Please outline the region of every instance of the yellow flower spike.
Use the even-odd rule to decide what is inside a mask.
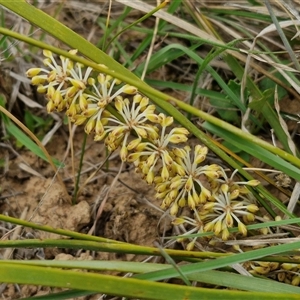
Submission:
[[[255,219],[255,215],[251,213],[247,213],[245,216],[247,222],[253,222]]]
[[[78,126],[84,124],[84,123],[87,119],[85,116],[81,115],[76,115],[73,117],[75,122],[74,121],[75,125],[76,125]]]
[[[250,186],[255,187],[259,185],[260,183],[260,181],[258,180],[251,180],[246,183],[246,184]]]
[[[201,194],[205,195],[206,199],[207,198],[211,197],[211,193],[208,189],[203,186],[201,188]]]
[[[211,222],[207,223],[204,227],[204,231],[206,232],[211,231],[213,231],[215,224],[216,223]]]
[[[223,241],[227,241],[230,235],[230,234],[227,228],[224,228],[222,231],[222,236],[221,237]]]
[[[86,98],[82,93],[79,97],[79,106],[82,111],[83,111],[87,110],[88,106],[88,103]]]
[[[44,49],[43,51],[43,55],[48,58],[52,58],[53,56],[52,52],[49,50]]]
[[[154,179],[154,172],[153,171],[149,171],[146,177],[146,181],[148,184],[152,184]]]
[[[168,170],[166,166],[163,166],[161,173],[161,176],[164,181],[168,180],[169,176],[169,174]]]
[[[189,135],[189,132],[186,128],[182,127],[177,127],[171,130],[172,134],[188,135]]]
[[[143,164],[141,170],[143,174],[148,174],[149,170],[150,172],[150,168],[147,164]]]
[[[67,107],[67,101],[63,99],[62,100],[57,106],[56,109],[58,112],[64,111]],[[74,115],[73,119],[75,117]]]
[[[56,70],[52,70],[48,75],[47,78],[48,82],[52,82],[56,80],[57,74]],[[60,81],[62,81],[61,79]]]
[[[288,271],[292,270],[292,269],[297,267],[297,264],[288,263],[284,263],[281,265],[281,269],[282,267],[283,269]]]
[[[124,84],[123,91],[123,92],[129,95],[133,95],[137,93],[138,89],[136,87],[126,84],[125,86]]]
[[[236,244],[234,246],[233,244],[233,249],[238,252],[242,252],[240,246],[241,245]]]
[[[51,100],[49,101],[48,102],[46,106],[47,112],[50,113],[54,111],[55,110],[55,106],[53,101]]]
[[[147,158],[146,162],[145,162],[148,167],[151,167],[154,163],[156,156],[156,155],[157,154],[153,153]]]
[[[134,149],[140,144],[141,140],[141,138],[137,138],[133,140],[127,145],[127,148],[129,151]]]
[[[277,262],[269,262],[269,266],[272,272],[273,271],[274,271],[278,269],[279,267],[279,263]]]
[[[66,92],[66,97],[69,98],[73,98],[76,94],[78,91],[78,89],[74,86],[70,87],[69,87]]]
[[[195,161],[194,159],[195,164],[199,164],[203,162],[206,158],[206,155],[198,155],[195,159]]]
[[[115,107],[119,113],[121,113],[125,105],[125,104],[122,98],[121,97],[117,97],[115,100]]]
[[[188,251],[192,251],[194,249],[195,245],[195,240],[194,240],[190,242],[189,242],[186,247],[187,252]]]
[[[133,102],[136,103],[140,103],[142,100],[144,98],[148,100],[147,105],[149,101],[150,100],[146,97],[144,97],[140,94],[135,94],[133,97]]]
[[[292,280],[291,284],[295,286],[298,286],[300,283],[300,276],[296,275],[295,275]]]
[[[175,200],[178,195],[179,191],[177,189],[173,189],[175,190],[170,191],[168,197],[169,195],[170,199]]]
[[[186,142],[188,139],[188,137],[183,134],[172,134],[169,138],[169,140],[170,142],[175,144],[180,143]]]
[[[203,209],[206,210],[211,211],[216,205],[216,203],[214,202],[209,202],[205,204],[204,203]]]
[[[69,78],[70,83],[76,88],[78,89],[76,90],[82,90],[86,89],[86,85],[80,80],[75,79],[71,78]]]
[[[168,192],[169,191],[164,191],[160,193],[156,193],[155,196],[155,198],[160,199],[164,199],[165,202],[168,201],[171,203],[173,201],[168,197],[166,197],[166,196]]]
[[[37,76],[42,70],[41,68],[31,68],[26,71],[26,76],[30,78]]]
[[[165,197],[161,205],[161,208],[165,209],[169,208],[170,204],[171,206],[172,200],[170,198],[166,197]]]
[[[201,191],[199,197],[199,203],[203,203],[202,204],[206,202],[208,197],[205,195],[206,194]]]
[[[185,219],[183,218],[182,218],[178,217],[180,218],[175,218],[171,223],[176,226],[177,224],[177,226],[185,223]]]
[[[240,190],[237,189],[233,190],[230,194],[230,200],[232,200],[236,199],[239,195],[239,191]]]
[[[146,130],[143,128],[139,127],[135,127],[134,129],[138,135],[142,138],[146,139],[148,135]]]
[[[208,148],[200,146],[201,145],[196,145],[195,148],[195,155],[196,157],[194,161],[197,164],[199,164],[204,161],[208,152]]]
[[[37,92],[42,94],[47,92],[47,87],[46,89],[43,85],[39,85],[37,88]]]
[[[248,235],[247,234],[247,229],[245,225],[241,222],[238,223],[238,227],[239,233],[240,231],[243,235],[244,236]]]
[[[56,90],[55,89],[52,85],[50,85],[47,90],[47,98],[53,100],[54,95]]]
[[[220,189],[224,194],[228,194],[227,193],[229,189],[229,186],[226,184],[222,184],[220,188]]]
[[[178,205],[181,207],[184,207],[188,204],[187,203],[185,198],[180,198],[178,201]]]
[[[174,163],[173,162],[172,166],[174,170],[178,175],[183,176],[185,175],[185,170],[181,165]]]
[[[267,267],[255,266],[252,267],[253,269],[257,274],[264,275],[268,274],[270,271],[271,270]]]
[[[178,212],[179,207],[178,207],[177,203],[173,203],[173,204],[170,210],[170,215],[175,216]]]
[[[127,160],[129,162],[134,162],[138,160],[139,160],[139,159],[142,154],[138,152],[134,153],[132,153],[128,155]]]
[[[73,118],[77,113],[76,104],[74,103],[72,103],[66,112],[66,115],[69,117]]]
[[[63,101],[63,98],[60,92],[56,90],[53,95],[52,99],[56,107]]]
[[[218,220],[214,225],[213,229],[216,235],[217,235],[221,232],[222,228],[222,221],[220,220]]]
[[[153,113],[152,114],[148,113],[150,114],[146,114],[146,118],[153,123],[159,123],[161,122],[161,118],[157,115]]]
[[[259,210],[258,206],[254,204],[249,204],[251,205],[247,205],[247,209],[249,212],[254,213],[258,211]]]
[[[269,231],[268,228],[262,228],[258,230],[262,233],[260,234],[267,235]]]
[[[159,116],[161,120],[160,123],[161,126],[164,127],[170,126],[173,122],[173,117],[169,116],[164,115],[166,114],[160,113]]]
[[[123,127],[117,127],[117,128],[113,130],[110,134],[110,135],[113,139],[117,139],[118,138],[124,134],[125,128]]]
[[[188,201],[188,207],[191,209],[195,209],[196,205],[196,204],[191,194],[189,192],[188,197],[187,201],[188,199],[187,203]]]
[[[226,215],[225,220],[227,227],[232,227],[233,225],[233,219],[231,215],[230,211],[227,211]]]
[[[36,85],[44,84],[45,83],[47,79],[45,77],[39,76],[34,76],[33,78],[32,76],[31,83],[31,84]]]
[[[190,191],[192,189],[193,185],[194,185],[192,176],[190,175],[187,181],[186,182],[184,187],[186,191]]]
[[[128,152],[127,148],[124,144],[121,148],[120,153],[120,157],[123,162],[125,162],[128,154]]]
[[[181,176],[177,175],[178,176],[173,177],[171,181],[170,188],[170,189],[174,190],[172,189],[176,189],[182,184],[182,180]]]
[[[100,84],[104,84],[106,80],[106,76],[102,73],[99,73],[97,77],[97,79]]]
[[[88,108],[88,109],[82,112],[82,115],[87,118],[89,118],[96,114],[98,110],[97,108]]]
[[[87,123],[86,124],[84,129],[87,134],[90,134],[94,129],[96,124],[96,120],[94,119],[89,119]]]
[[[103,132],[103,134],[99,135],[96,134],[94,137],[94,141],[101,141],[105,138],[106,134],[106,132]]]
[[[200,200],[200,199],[197,193],[195,192],[193,192],[192,196],[196,204],[197,205],[201,203]]]
[[[170,155],[167,151],[164,151],[162,157],[163,155],[163,159],[164,161],[167,165],[171,165],[173,164],[173,160]]]
[[[160,183],[155,186],[155,190],[160,193],[166,191],[169,184],[167,183],[169,182],[163,182],[161,183]],[[153,180],[154,182],[154,177]]]
[[[173,150],[173,154],[174,153],[176,157],[183,159],[186,155],[186,153],[183,149],[179,148],[174,148]],[[183,148],[186,149],[186,147]]]
[[[149,98],[145,97],[142,97],[140,101],[140,106],[142,107],[146,107],[149,103]],[[153,106],[154,106],[155,109],[155,106],[153,105],[152,105],[148,107],[150,107],[150,109],[151,111]],[[133,99],[135,100],[135,99],[137,95],[135,95]]]

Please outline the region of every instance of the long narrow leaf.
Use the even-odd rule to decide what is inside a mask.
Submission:
[[[251,291],[263,292],[267,290],[276,293],[287,293],[291,294],[300,292],[300,288],[270,280],[240,275],[228,272],[214,271],[207,271],[205,272],[200,272],[193,274],[187,276],[189,280],[233,288],[242,290]],[[114,271],[128,273],[143,273],[152,272],[165,269],[170,268],[170,265],[149,263],[131,262],[109,261],[58,261],[54,260],[50,261],[1,261],[4,263],[10,263],[37,266],[52,267],[90,270],[99,271]],[[134,277],[139,279],[139,274]]]
[[[164,283],[159,283],[132,278],[122,278],[109,275],[96,274],[92,273],[84,273],[76,271],[64,270],[52,268],[47,268],[10,263],[4,263],[0,262],[0,281],[10,283],[31,284],[83,290],[104,293],[109,295],[147,299],[169,300],[184,299],[194,300],[203,299],[216,299],[229,300],[242,299],[246,300],[261,299],[284,299],[288,300],[293,299],[298,299],[299,295],[296,294],[278,293],[247,292],[224,290],[220,293],[218,289],[208,289],[196,287],[182,286]]]

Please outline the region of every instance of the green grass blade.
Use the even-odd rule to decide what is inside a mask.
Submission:
[[[159,68],[163,65],[167,64],[172,61],[187,53],[184,49],[179,49],[177,48],[178,44],[171,44],[159,50],[154,54],[152,55],[147,69],[147,73],[149,73],[153,72]],[[146,63],[142,63],[136,68],[135,73],[139,76],[143,71],[145,64]],[[193,45],[189,48],[188,49],[192,51],[193,51],[203,44],[204,43],[200,42]]]
[[[298,299],[299,296],[295,294],[279,293],[246,292],[225,290],[220,291],[215,289],[209,289],[154,282],[132,278],[122,278],[109,275],[96,274],[92,273],[84,273],[76,271],[64,270],[53,268],[46,268],[34,266],[27,266],[20,264],[0,262],[0,281],[10,283],[31,284],[76,289],[108,294],[109,295],[147,299],[156,299],[161,300],[163,295],[163,300],[187,299],[191,300],[206,299],[227,299],[233,300],[242,298],[246,300],[261,299]]]
[[[216,271],[199,272],[194,274],[186,275],[189,280],[194,281],[228,287],[248,291],[263,292],[267,290],[277,293],[287,293],[291,294],[300,292],[300,288],[286,284],[277,282],[270,280],[259,278],[243,276],[229,272]],[[142,273],[153,272],[170,268],[171,265],[150,263],[129,262],[111,261],[58,261],[54,260],[50,261],[4,261],[3,262],[27,265],[48,267],[82,269],[98,271],[115,271],[125,273],[131,273],[138,274]],[[139,278],[140,274],[133,277]]]
[[[186,265],[181,267],[181,269],[186,275],[193,274],[197,272],[202,272],[229,266],[233,264],[240,263],[247,261],[256,260],[264,257],[269,255],[273,255],[281,253],[298,249],[300,246],[300,242],[298,241],[292,243],[274,246],[269,247],[261,249],[254,250],[247,252],[233,255],[203,262]],[[166,270],[155,272],[155,280],[163,280],[168,278],[177,277],[177,272],[170,268]],[[149,275],[152,281],[153,280],[154,272],[152,274],[150,273],[139,276],[139,278],[145,279],[149,279]]]
[[[3,121],[5,125],[5,127],[8,133],[14,137],[18,142],[39,157],[48,162],[47,158],[43,152],[35,142],[34,142],[15,125],[4,113],[0,112],[0,117]],[[61,162],[56,159],[52,158],[52,162],[54,163],[56,167],[64,167],[64,166]],[[0,94],[0,106],[4,107],[4,103],[5,103],[4,99]]]
[[[77,290],[70,290],[66,291],[54,293],[51,293],[47,295],[30,297],[26,298],[21,298],[24,300],[59,300],[72,299],[80,297],[87,296],[95,294],[94,292]]]
[[[204,128],[217,135],[236,147],[252,155],[262,161],[273,167],[277,170],[281,171],[291,177],[300,182],[300,176],[299,169],[276,155],[263,148],[240,137],[238,138],[230,132],[222,128],[216,126],[207,122],[203,124]]]

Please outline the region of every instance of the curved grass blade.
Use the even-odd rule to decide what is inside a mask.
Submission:
[[[269,247],[250,251],[216,259],[187,265],[181,266],[181,270],[185,275],[193,274],[197,272],[202,272],[210,270],[217,269],[235,264],[240,263],[247,261],[256,260],[264,257],[298,249],[300,246],[300,242],[298,241],[292,243],[274,246]],[[177,272],[170,268],[162,271],[158,271],[154,274],[150,273],[144,274],[139,276],[139,278],[148,280],[150,275],[152,281],[155,274],[155,281],[156,280],[163,280],[168,278],[177,277]],[[299,292],[300,294],[300,287]]]
[[[263,292],[267,290],[276,293],[287,293],[291,294],[295,293],[299,293],[300,288],[271,280],[245,276],[228,272],[219,271],[211,270],[213,271],[200,272],[193,274],[187,275],[188,280],[228,287],[248,291]],[[54,261],[56,260],[48,261],[18,261],[15,260],[11,261],[1,261],[4,263],[6,262],[11,263],[36,266],[81,269],[99,271],[115,271],[125,273],[143,274],[148,272],[152,272],[170,268],[170,265],[166,264],[132,262],[110,261]],[[134,278],[139,278],[140,275],[135,275]],[[149,280],[153,280],[150,277]]]
[[[116,296],[156,300],[161,300],[163,295],[164,300],[184,299],[195,300],[208,298],[207,299],[233,300],[238,299],[251,300],[256,299],[298,299],[298,294],[277,293],[247,292],[225,290],[209,289],[171,284],[154,282],[132,278],[122,278],[109,275],[96,274],[92,273],[84,273],[76,271],[64,270],[53,268],[46,268],[35,266],[27,266],[20,264],[0,262],[0,281],[10,283],[31,284],[84,290],[108,294]]]
[[[49,160],[50,156],[47,157],[40,147],[35,143],[25,134],[11,121],[9,117],[5,115],[5,114],[0,107],[0,116],[3,121],[8,132],[10,134],[19,142],[36,155],[46,161],[49,162]],[[52,163],[57,167],[64,167],[64,164],[56,159],[55,158],[51,158],[51,163]],[[0,95],[0,106],[5,110],[4,104],[5,104],[4,98]]]
[[[236,147],[250,154],[278,170],[279,170],[298,181],[300,181],[300,176],[299,169],[288,162],[270,152],[263,148],[240,137],[238,138],[233,134],[223,128],[218,127],[206,121],[203,125],[204,128],[217,135]]]

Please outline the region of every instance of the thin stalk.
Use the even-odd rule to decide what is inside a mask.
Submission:
[[[73,197],[72,202],[73,205],[77,203],[77,201],[79,194],[78,194],[80,178],[81,176],[81,172],[83,164],[83,160],[85,152],[85,150],[87,139],[87,135],[85,132],[82,145],[80,159],[78,171],[75,185]]]

